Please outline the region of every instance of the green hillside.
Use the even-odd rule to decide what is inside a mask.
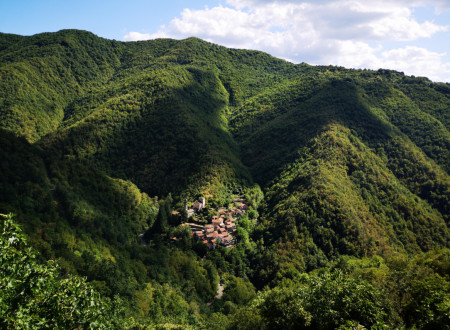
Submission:
[[[303,328],[326,328],[343,326],[440,327],[448,323],[450,291],[448,283],[450,194],[450,85],[387,70],[372,71],[289,63],[261,52],[230,49],[197,39],[121,42],[102,39],[86,31],[65,30],[26,37],[0,33],[0,214],[13,213],[42,259],[56,258],[61,267],[60,275],[85,276],[95,290],[107,300],[120,299],[122,311],[113,318],[128,324],[216,328]],[[218,248],[208,252],[170,212],[182,211],[185,199],[191,201],[205,195],[209,207],[228,207],[236,197],[244,198],[251,208],[238,220],[237,243],[232,249]],[[356,302],[343,309],[319,299],[331,288],[342,288],[342,295],[335,298]],[[225,283],[224,299],[214,300],[219,276]],[[277,309],[287,304],[285,320],[277,319]],[[426,316],[416,311],[424,310],[427,300],[432,307]],[[359,298],[348,293],[364,287]],[[212,215],[205,210],[199,221]],[[144,241],[137,237],[145,232]]]

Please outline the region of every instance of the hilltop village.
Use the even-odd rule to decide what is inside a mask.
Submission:
[[[245,200],[241,198],[236,198],[234,201],[234,207],[230,209],[223,207],[217,209],[211,208],[209,210],[217,213],[211,217],[208,224],[204,225],[189,222],[181,224],[190,227],[192,234],[192,236],[201,241],[210,249],[214,249],[219,244],[229,248],[233,247],[235,243],[235,239],[233,235],[236,230],[236,222],[238,218],[244,214],[248,208]],[[185,208],[189,219],[194,218],[196,213],[197,213],[206,207],[206,201],[204,197],[201,197],[192,204],[192,208],[188,209],[188,203],[185,199]]]

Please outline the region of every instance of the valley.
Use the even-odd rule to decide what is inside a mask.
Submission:
[[[450,85],[389,70],[359,70],[340,67],[294,64],[257,51],[230,49],[195,38],[122,42],[100,38],[87,31],[65,30],[28,36],[0,34],[0,202],[3,272],[0,289],[0,327],[14,328],[13,321],[40,322],[42,327],[86,327],[96,322],[106,328],[313,329],[376,327],[442,329],[449,325],[450,286],[450,238],[448,226],[450,213]],[[46,304],[42,291],[52,292],[59,286],[86,288],[93,307],[79,305],[80,316],[64,319],[65,307],[79,304],[80,292],[61,297],[61,304]],[[24,272],[14,272],[21,257],[36,271],[29,283],[43,283],[40,290],[22,289]],[[215,299],[218,287],[223,282],[222,299]],[[42,309],[34,308],[35,301],[44,304]],[[21,237],[15,246],[13,237]]]

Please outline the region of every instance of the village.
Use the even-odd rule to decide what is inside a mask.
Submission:
[[[188,222],[181,224],[190,227],[193,237],[203,242],[209,249],[213,249],[219,244],[230,249],[235,245],[236,241],[233,235],[236,230],[236,222],[238,218],[244,214],[248,208],[245,200],[241,198],[234,198],[234,208],[228,209],[223,207],[216,209],[210,207],[210,211],[216,211],[216,215],[211,216],[209,220],[210,223],[203,225]],[[185,208],[189,219],[193,218],[201,210],[206,207],[206,199],[201,197],[192,204],[192,208],[188,209],[188,201],[185,199]]]

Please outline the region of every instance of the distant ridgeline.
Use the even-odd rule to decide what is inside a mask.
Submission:
[[[256,51],[230,49],[193,38],[182,40],[161,39],[136,42],[122,42],[104,39],[84,31],[66,30],[27,37],[0,33],[0,214],[13,213],[42,259],[58,258],[62,274],[83,275],[103,297],[120,296],[124,302],[120,316],[148,325],[174,324],[198,327],[274,328],[329,327],[385,324],[389,326],[428,327],[448,325],[449,275],[450,161],[450,85],[387,70],[351,70],[340,67],[293,64]],[[184,200],[195,200],[204,195],[192,220],[204,224],[215,216],[215,209],[229,208],[237,197],[247,201],[249,210],[237,219],[232,248],[220,247],[209,251],[180,222],[188,219]],[[314,301],[322,288],[341,287],[353,292],[364,281],[365,295],[377,302],[369,307],[327,305],[328,310],[320,312],[326,301]],[[226,287],[222,299],[213,301],[220,276]],[[408,274],[408,294],[400,290],[400,279]],[[285,304],[286,318],[278,320],[274,311]],[[145,232],[148,242],[140,244],[137,237]],[[418,313],[432,299],[428,314]],[[335,299],[360,300],[346,296]]]

